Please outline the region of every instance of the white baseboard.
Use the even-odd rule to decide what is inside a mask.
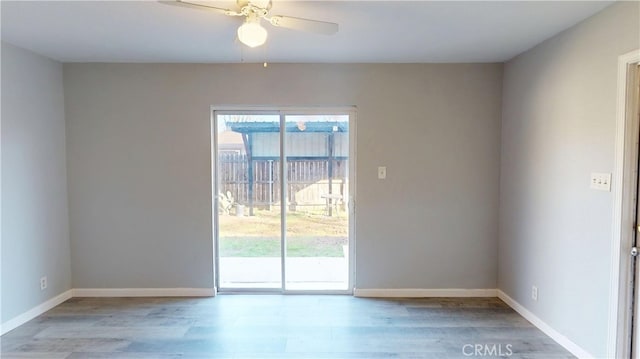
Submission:
[[[497,289],[364,289],[354,288],[354,297],[368,297],[391,298],[410,298],[433,297],[497,297]]]
[[[216,295],[216,288],[80,288],[78,289],[71,289],[31,309],[4,323],[0,323],[0,336],[35,318],[69,299],[76,297],[210,297]]]
[[[528,310],[522,305],[509,296],[501,290],[497,290],[498,297],[502,300],[522,316],[543,332],[578,358],[595,358],[590,353],[583,349],[565,336],[554,329],[534,314]]]
[[[68,290],[44,302],[4,323],[0,324],[0,335],[3,335],[8,332],[31,320],[53,308],[73,297],[73,290]]]
[[[353,296],[358,297],[384,297],[389,298],[412,297],[498,297],[535,326],[561,345],[578,358],[594,358],[591,354],[554,329],[505,293],[498,289],[361,289],[355,288]],[[216,295],[216,288],[80,288],[68,290],[55,297],[0,325],[0,336],[31,320],[71,298],[76,297],[208,297]]]
[[[77,288],[73,290],[73,297],[208,297],[215,296],[216,293],[215,288]]]

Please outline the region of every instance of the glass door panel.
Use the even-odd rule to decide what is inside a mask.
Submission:
[[[263,114],[216,114],[214,118],[216,155],[217,203],[216,219],[218,288],[223,289],[282,289],[282,241],[280,165],[280,116]]]
[[[349,280],[349,115],[286,115],[284,132],[286,164],[285,168],[286,174],[285,192],[286,197],[285,232],[285,290],[348,290]]]

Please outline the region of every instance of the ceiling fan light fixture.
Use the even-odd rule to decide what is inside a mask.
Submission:
[[[268,35],[267,30],[261,26],[261,19],[265,19],[269,24],[277,27],[295,30],[306,31],[320,34],[331,35],[337,33],[339,28],[338,24],[329,22],[279,15],[273,15],[269,13],[272,7],[272,0],[236,0],[238,10],[234,10],[217,7],[210,4],[208,0],[157,0],[162,4],[183,6],[202,10],[213,11],[229,16],[236,17],[246,17],[245,21],[237,30],[237,37],[240,42],[247,46],[252,48],[260,46],[266,42]]]
[[[252,48],[262,45],[266,42],[268,34],[265,28],[260,25],[259,21],[247,21],[239,27],[237,31],[238,39],[244,44]]]

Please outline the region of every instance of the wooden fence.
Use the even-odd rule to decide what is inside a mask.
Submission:
[[[228,190],[234,198],[236,203],[269,209],[274,205],[279,205],[281,189],[280,176],[280,160],[253,159],[253,202],[250,198],[250,184],[249,163],[247,155],[231,153],[220,153],[218,159],[218,173],[220,184],[219,191],[226,194]],[[344,199],[348,198],[348,159],[334,159],[333,164],[331,181],[329,179],[329,161],[325,159],[296,159],[287,161],[287,202],[294,209],[298,206],[324,206],[327,199],[321,196],[329,194],[342,195]],[[329,182],[331,182],[331,189],[329,191]]]

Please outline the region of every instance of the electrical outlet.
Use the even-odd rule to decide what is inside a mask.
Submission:
[[[538,290],[537,286],[532,286],[531,295],[532,299],[535,301],[539,300],[538,299]]]
[[[385,179],[386,177],[386,167],[382,166],[381,166],[379,167],[378,168],[378,179]]]
[[[45,290],[46,289],[48,285],[48,281],[46,276],[40,278],[40,286],[41,290]]]

